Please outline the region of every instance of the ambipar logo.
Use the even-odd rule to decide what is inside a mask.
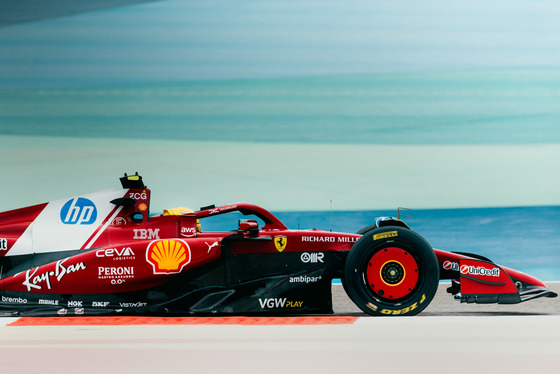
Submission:
[[[96,221],[97,217],[97,210],[95,204],[90,200],[86,198],[78,197],[68,200],[64,205],[61,210],[60,215],[61,221],[65,224],[69,224],[88,225],[92,224]]]

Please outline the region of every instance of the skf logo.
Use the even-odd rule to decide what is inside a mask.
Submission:
[[[7,250],[7,239],[3,238],[0,238],[0,250]]]
[[[285,236],[275,236],[274,241],[275,246],[278,251],[278,252],[282,252],[285,248],[287,244],[287,237]]]
[[[97,210],[93,202],[87,198],[77,197],[79,198],[74,198],[66,202],[62,208],[60,214],[61,221],[65,224],[69,224],[88,225],[94,223],[97,217]]]
[[[184,266],[188,264],[191,260],[191,253],[188,244],[182,240],[158,240],[151,242],[146,251],[147,260],[153,267],[154,274],[173,274],[181,272]]]

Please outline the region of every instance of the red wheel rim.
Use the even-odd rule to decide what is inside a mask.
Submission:
[[[392,300],[400,299],[405,297],[414,290],[418,282],[418,265],[416,261],[410,253],[402,248],[394,247],[389,247],[376,252],[369,261],[366,273],[366,280],[371,290],[377,295],[382,298]]]

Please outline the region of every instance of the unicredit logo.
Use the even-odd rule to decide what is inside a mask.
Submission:
[[[442,266],[444,270],[451,270],[458,271],[459,269],[459,264],[455,262],[449,261],[445,261]]]
[[[500,270],[501,269],[497,268],[488,269],[482,266],[476,267],[474,266],[462,265],[460,269],[460,274],[477,275],[499,277],[500,275]]]

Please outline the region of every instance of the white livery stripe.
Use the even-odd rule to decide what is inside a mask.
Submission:
[[[124,207],[120,206],[119,206],[113,214],[107,219],[105,223],[100,230],[99,229],[95,235],[85,247],[84,249],[90,249],[99,237],[106,229],[111,223],[118,215],[122,209]]]
[[[113,219],[108,219],[109,215],[113,216],[115,212],[115,205],[109,202],[114,199],[124,197],[128,189],[102,191],[87,195],[54,201],[49,203],[30,225],[10,249],[8,256],[50,252],[54,251],[73,250],[81,249],[86,245],[92,245],[99,236],[106,228]]]

